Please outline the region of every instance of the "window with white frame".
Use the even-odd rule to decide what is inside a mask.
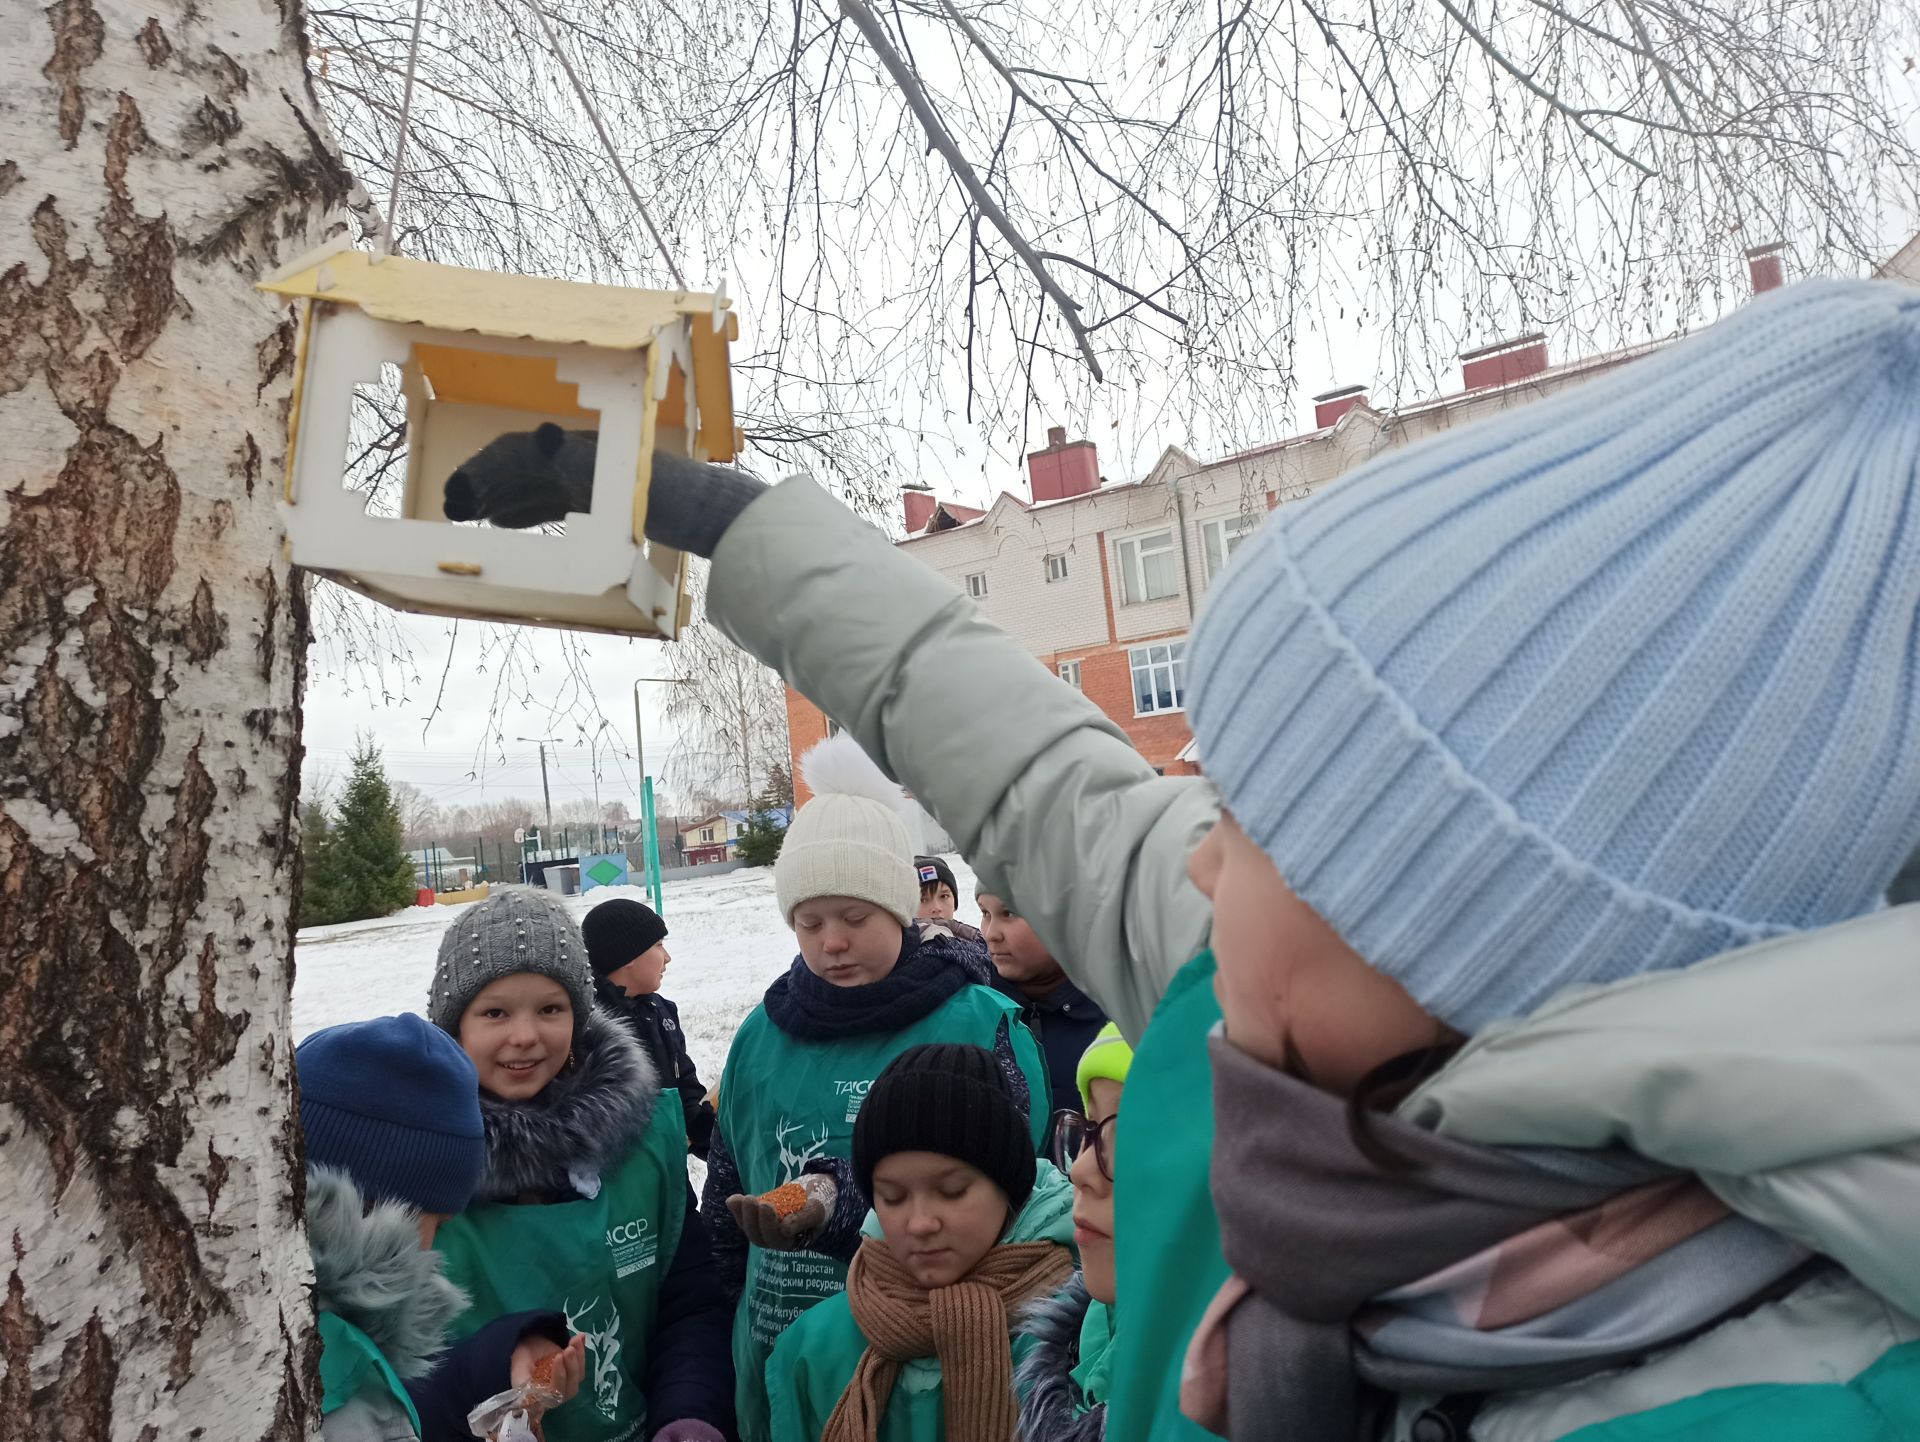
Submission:
[[[1045,578],[1048,583],[1067,580],[1067,557],[1063,554],[1049,554],[1044,558]]]
[[[1184,660],[1185,638],[1130,648],[1128,654],[1132,676],[1136,716],[1184,710]]]
[[[1059,662],[1057,669],[1060,678],[1077,689],[1082,689],[1081,666],[1081,661],[1076,659]]]
[[[1174,534],[1170,529],[1124,538],[1116,543],[1116,558],[1120,574],[1122,603],[1130,605],[1170,598],[1178,594],[1177,559]]]
[[[1243,512],[1203,522],[1202,535],[1207,580],[1211,584],[1243,541],[1257,529],[1264,515]]]
[[[986,572],[976,572],[965,575],[965,582],[967,594],[976,600],[986,598],[988,591]]]

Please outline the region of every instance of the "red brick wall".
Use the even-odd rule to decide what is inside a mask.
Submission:
[[[1074,656],[1062,653],[1059,659],[1080,659],[1082,690],[1111,718],[1150,764],[1172,774],[1192,774],[1196,768],[1173,759],[1192,737],[1184,711],[1136,718],[1128,647],[1147,643],[1140,641],[1106,646]]]
[[[791,774],[794,784],[796,806],[803,804],[812,794],[806,787],[800,771],[800,757],[828,735],[828,722],[824,713],[801,695],[789,688],[786,693],[787,716],[789,725]]]

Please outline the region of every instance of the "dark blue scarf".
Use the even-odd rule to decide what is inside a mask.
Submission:
[[[786,974],[774,982],[765,993],[764,1004],[773,1024],[798,1041],[824,1041],[862,1035],[882,1035],[904,1029],[928,1016],[975,979],[965,944],[943,934],[922,938],[918,926],[907,929],[896,966],[888,975],[865,986],[838,987],[813,974],[798,956]]]

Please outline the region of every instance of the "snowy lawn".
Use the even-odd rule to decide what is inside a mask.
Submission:
[[[671,962],[662,992],[679,1006],[691,1056],[709,1086],[718,1082],[735,1030],[797,953],[793,935],[777,913],[771,869],[761,868],[666,884],[665,909]],[[402,1012],[423,1013],[441,936],[462,907],[411,908],[384,919],[305,929],[297,935],[292,1013],[295,1041],[324,1026]],[[645,901],[641,888],[602,888],[562,901],[577,919],[599,902],[623,896]],[[947,858],[963,891],[959,919],[977,924],[972,874],[957,856]]]

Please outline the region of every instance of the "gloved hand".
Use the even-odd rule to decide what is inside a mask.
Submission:
[[[756,1197],[736,1194],[727,1198],[727,1207],[751,1244],[773,1252],[798,1250],[827,1223],[837,1199],[837,1186],[830,1176],[809,1173],[793,1183]]]
[[[652,541],[699,556],[711,557],[728,525],[745,507],[769,488],[763,481],[733,467],[703,463],[659,451],[653,455],[645,527],[646,536]]]
[[[723,1433],[709,1423],[695,1419],[678,1419],[667,1424],[655,1433],[652,1442],[726,1442]]]

